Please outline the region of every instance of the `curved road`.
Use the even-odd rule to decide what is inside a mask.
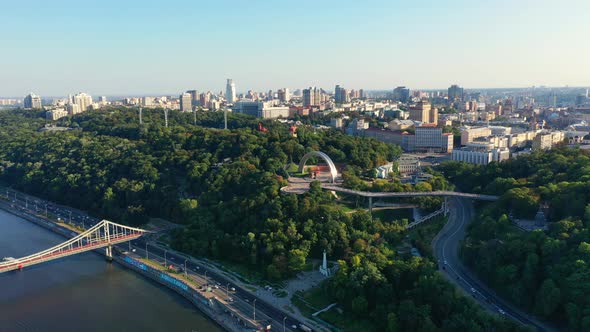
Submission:
[[[432,244],[434,253],[438,260],[439,268],[442,273],[453,283],[462,289],[467,294],[471,294],[472,298],[483,307],[499,315],[504,316],[525,325],[531,326],[538,331],[553,331],[553,329],[540,322],[503,300],[481,282],[477,278],[474,274],[464,267],[458,255],[459,244],[464,239],[467,225],[473,220],[474,210],[472,204],[468,199],[456,197],[449,198],[450,213],[448,222],[434,239]]]

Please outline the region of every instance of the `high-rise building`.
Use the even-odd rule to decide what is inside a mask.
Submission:
[[[432,107],[429,101],[420,101],[415,105],[411,107],[409,111],[410,115],[409,114],[409,119],[420,122],[424,123],[428,123],[438,125],[438,109]]]
[[[209,91],[205,93],[201,93],[200,98],[200,105],[207,108],[209,107],[209,103],[211,99],[211,91],[210,93]]]
[[[189,90],[185,92],[188,93],[191,95],[191,103],[193,107],[199,106],[200,101],[199,98],[200,97],[198,91],[196,90]]]
[[[277,96],[280,101],[283,102],[287,102],[290,100],[290,96],[289,89],[287,88],[282,88],[284,89],[279,89],[277,92]]]
[[[232,104],[236,102],[237,98],[236,97],[236,89],[235,84],[232,79],[227,79],[226,88],[226,92],[225,96],[228,103]]]
[[[24,108],[31,109],[38,109],[42,108],[42,106],[41,97],[32,93],[31,93],[24,98]]]
[[[350,102],[350,98],[348,90],[341,87],[339,86],[341,85],[337,85],[336,84],[334,97],[336,104],[342,104]]]
[[[463,88],[458,86],[459,85],[452,85],[452,86],[448,88],[448,97],[449,101],[453,102],[456,101],[463,101],[464,97],[464,90]]]
[[[87,110],[92,104],[92,97],[89,95],[85,93],[78,93],[72,97],[72,103],[78,105],[79,107],[79,112],[83,112]]]
[[[360,89],[359,92],[359,98],[361,99],[365,99],[367,97],[365,93],[364,89]]]
[[[408,101],[410,96],[410,90],[404,86],[398,86],[400,87],[396,87],[393,91],[393,100],[402,102],[404,103]]]
[[[184,93],[179,97],[180,101],[180,111],[183,112],[188,112],[192,111],[192,95],[189,93]]]
[[[99,96],[99,103],[102,105],[106,105],[108,101],[107,102],[107,97],[105,96]]]
[[[315,106],[320,106],[322,103],[322,95],[321,90],[315,87],[311,87],[303,90],[303,105],[304,107]]]

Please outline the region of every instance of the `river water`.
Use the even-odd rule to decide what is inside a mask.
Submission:
[[[93,253],[85,253],[26,268],[22,271],[16,271],[0,274],[0,332],[39,331],[162,331],[217,332],[222,330],[209,320],[182,297],[119,265],[107,263],[103,256]],[[20,257],[46,249],[66,240],[60,236],[0,209],[0,257]]]

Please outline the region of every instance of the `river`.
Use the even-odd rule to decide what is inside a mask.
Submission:
[[[22,271],[16,271],[0,274],[0,332],[37,331],[162,331],[217,332],[222,330],[207,318],[182,297],[165,288],[158,285],[139,275],[116,264],[107,263],[103,256],[93,253],[85,253],[26,268]],[[66,240],[60,236],[0,209],[0,257],[20,257],[46,249]]]

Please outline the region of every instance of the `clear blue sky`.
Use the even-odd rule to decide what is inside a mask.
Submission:
[[[91,0],[3,0],[0,12],[1,71],[0,96],[22,96],[31,91],[46,96],[84,91],[93,94],[175,94],[188,89],[220,91],[225,88],[225,78],[233,78],[239,91],[276,89],[281,87],[298,88],[313,85],[331,89],[338,83],[348,88],[387,89],[403,84],[412,88],[445,88],[454,82],[466,87],[507,87],[540,85],[563,86],[590,86],[590,0],[409,0],[405,1],[391,0],[214,0],[207,1]]]

